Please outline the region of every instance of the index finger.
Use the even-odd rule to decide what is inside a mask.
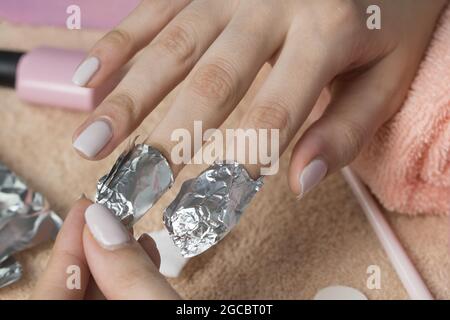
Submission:
[[[82,242],[82,235],[84,224],[84,210],[92,203],[85,198],[77,201],[67,216],[63,225],[57,237],[49,262],[45,271],[39,280],[30,298],[42,300],[72,300],[83,299],[89,280],[90,275],[83,249]],[[72,283],[70,278],[71,274],[80,276]]]
[[[192,0],[142,0],[140,4],[118,25],[104,36],[92,47],[84,61],[79,65],[73,76],[72,81],[78,86],[96,87],[101,84],[116,71],[129,61],[135,54],[149,43],[170,20],[183,8]]]

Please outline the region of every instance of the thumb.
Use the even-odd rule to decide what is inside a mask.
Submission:
[[[315,186],[326,176],[351,163],[374,135],[377,130],[386,120],[390,118],[400,104],[406,90],[399,90],[395,75],[386,80],[384,75],[389,64],[381,64],[376,67],[357,77],[350,82],[345,82],[334,96],[323,116],[310,126],[297,143],[292,153],[289,174],[289,182],[291,189],[301,197]]]
[[[100,289],[107,299],[137,299],[141,300],[154,299],[179,299],[179,296],[163,276],[159,272],[157,267],[147,252],[133,237],[119,220],[106,208],[98,204],[93,204],[86,209],[85,216],[86,224],[83,234],[83,244],[87,262],[92,275]]]

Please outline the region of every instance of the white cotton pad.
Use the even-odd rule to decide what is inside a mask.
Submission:
[[[313,300],[368,300],[366,296],[362,293],[354,288],[343,286],[331,286],[322,289],[318,291]]]
[[[152,238],[155,242],[160,254],[161,260],[160,271],[165,277],[175,278],[179,276],[182,270],[185,265],[189,260],[189,258],[184,258],[181,254],[179,248],[174,245],[167,230],[165,228],[161,230],[148,233]]]

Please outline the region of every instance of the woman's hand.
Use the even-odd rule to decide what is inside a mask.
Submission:
[[[103,158],[112,152],[174,87],[185,80],[172,106],[150,135],[148,143],[159,148],[166,155],[170,155],[172,147],[178,142],[170,140],[172,131],[179,128],[188,129],[193,139],[194,121],[202,121],[203,130],[220,126],[245,94],[264,63],[271,62],[273,68],[254,99],[248,112],[238,126],[245,129],[279,129],[279,148],[283,152],[311,111],[322,90],[331,87],[332,99],[325,112],[304,134],[297,143],[292,154],[289,175],[290,186],[295,193],[303,195],[324,177],[351,162],[380,126],[394,114],[402,103],[429,41],[436,21],[445,1],[324,0],[145,0],[114,30],[109,33],[92,48],[85,63],[81,64],[74,76],[74,82],[91,87],[97,86],[142,48],[142,54],[118,86],[74,133],[74,146],[84,157],[95,160]],[[381,7],[381,30],[369,30],[366,23],[369,16],[366,11],[370,4]],[[253,176],[258,176],[259,166],[247,166]],[[172,163],[172,169],[176,175],[183,165]]]
[[[118,220],[107,211],[108,216],[98,210],[98,206],[85,199],[81,199],[77,202],[69,213],[55,243],[52,254],[45,272],[39,280],[31,297],[33,299],[152,299],[179,299],[178,295],[158,270],[160,262],[159,254],[154,241],[147,235],[140,236],[138,243]],[[111,240],[115,244],[111,248]],[[85,224],[85,215],[88,224]]]

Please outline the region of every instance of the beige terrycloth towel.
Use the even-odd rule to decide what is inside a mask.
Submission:
[[[390,210],[411,214],[450,214],[450,6],[447,7],[440,20],[432,41],[404,104],[400,111],[378,131],[372,143],[360,155],[354,165],[361,177],[384,206]]]
[[[264,187],[251,204],[235,229],[219,244],[207,252],[190,260],[179,277],[170,281],[184,298],[211,299],[311,299],[320,288],[337,284],[351,286],[363,292],[371,299],[408,299],[405,292],[357,202],[339,174],[333,175],[299,202],[289,189],[285,178],[291,149],[281,158],[280,173],[265,180]],[[54,210],[63,217],[83,191],[92,197],[96,180],[108,170],[124,146],[120,146],[117,152],[101,162],[91,162],[81,159],[71,148],[71,135],[86,115],[54,109],[31,106],[18,100],[13,90],[0,88],[0,160],[20,175],[35,189],[45,194]],[[448,228],[447,217],[412,218],[388,212],[387,217],[435,297],[441,299],[450,299],[450,259],[447,246]],[[60,30],[51,28],[16,27],[0,22],[0,48],[27,50],[42,45],[71,48],[89,48],[102,34],[93,32]],[[51,243],[21,253],[17,257],[24,267],[25,275],[22,281],[0,290],[0,299],[27,298],[46,265],[52,247]],[[136,234],[162,228],[162,210],[176,195],[181,181],[196,174],[201,168],[190,166],[182,171],[178,182],[136,226]],[[170,96],[140,126],[135,134],[146,134],[151,130],[170,105]],[[381,270],[381,290],[372,290],[367,287],[367,267],[377,264]],[[259,85],[257,82],[228,123],[238,120]]]

